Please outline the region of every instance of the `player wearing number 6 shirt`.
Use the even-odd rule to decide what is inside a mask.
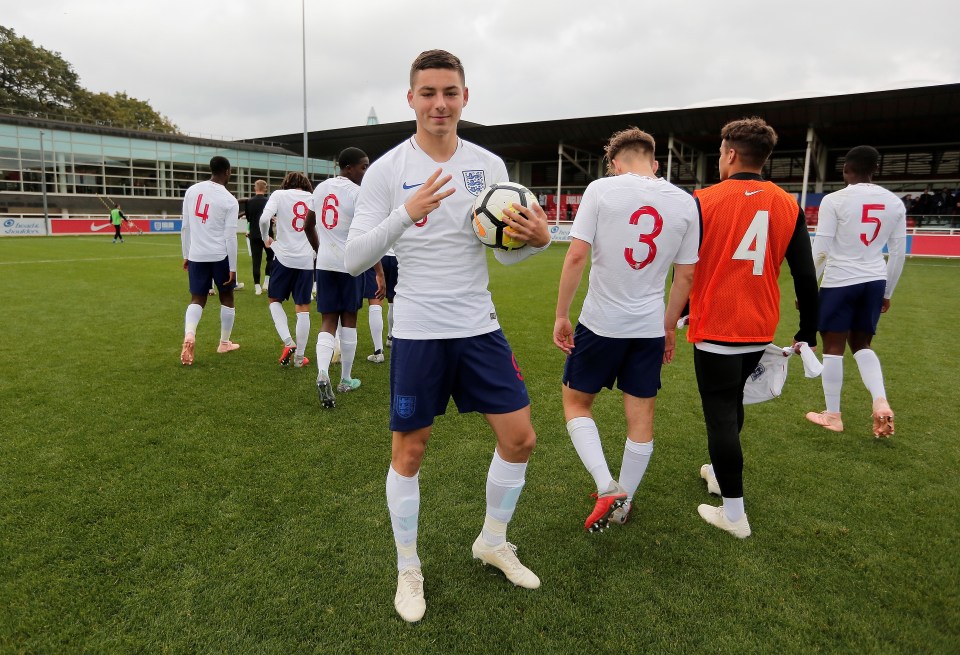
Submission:
[[[514,546],[506,541],[506,530],[524,483],[527,462],[536,440],[530,417],[529,399],[520,369],[499,325],[489,290],[486,248],[476,239],[469,220],[476,195],[488,184],[508,180],[505,164],[498,156],[457,138],[457,123],[469,96],[460,59],[444,50],[421,52],[411,67],[407,101],[416,114],[417,133],[374,162],[365,175],[347,244],[345,261],[348,271],[356,276],[375,264],[393,246],[399,267],[390,369],[392,456],[386,484],[386,495],[397,552],[398,582],[394,605],[401,617],[411,622],[420,620],[425,612],[421,566],[416,547],[420,493],[418,474],[435,416],[443,414],[452,395],[460,411],[481,411],[496,435],[497,445],[486,481],[487,511],[482,530],[472,547],[473,557],[499,568],[514,585],[538,588],[541,580],[518,560]],[[550,236],[543,210],[538,205],[511,213],[510,226],[527,246],[515,251],[494,253],[501,263],[515,263],[549,246]]]
[[[322,314],[322,323],[316,346],[318,372],[317,385],[318,397],[322,407],[333,408],[335,401],[328,371],[333,354],[338,321],[341,325],[341,378],[336,390],[343,393],[355,390],[361,385],[360,380],[352,378],[352,369],[357,347],[357,313],[362,304],[362,277],[355,277],[349,274],[344,264],[344,250],[362,180],[369,163],[367,155],[361,149],[350,147],[341,152],[338,158],[340,175],[321,182],[314,191],[314,210],[308,214],[306,228],[308,236],[316,234],[318,245],[316,264],[317,310]]]
[[[657,167],[654,138],[635,127],[613,134],[605,149],[613,176],[595,181],[587,187],[571,230],[571,242],[561,273],[553,337],[555,345],[568,355],[564,369],[562,393],[567,430],[581,460],[596,483],[595,505],[584,526],[590,532],[605,529],[608,520],[624,524],[653,451],[654,404],[660,384],[661,365],[673,358],[676,326],[691,287],[699,240],[699,219],[695,202],[689,194],[655,175]],[[619,479],[615,481],[610,474],[592,411],[594,400],[603,387],[612,388],[615,381],[622,391],[627,433]],[[575,332],[569,319],[569,309],[589,256],[591,260],[589,287]],[[664,287],[671,265],[675,267],[670,306],[664,316]],[[665,326],[669,327],[671,339],[665,343]]]
[[[724,502],[719,508],[703,503],[697,510],[704,520],[742,539],[752,534],[743,503],[743,456],[739,437],[744,423],[743,391],[746,380],[755,369],[767,344],[771,342],[778,324],[780,296],[778,277],[784,258],[789,264],[799,309],[800,327],[794,340],[815,346],[818,303],[815,274],[805,218],[794,197],[759,175],[777,140],[775,130],[758,117],[729,122],[722,128],[719,165],[720,184],[695,192],[702,219],[701,245],[690,297],[690,325],[687,339],[695,344],[694,362],[706,426],[711,464],[702,466],[699,474],[706,480],[708,491],[722,496]]]
[[[887,401],[880,361],[870,346],[881,314],[889,310],[890,300],[905,262],[906,222],[904,204],[891,192],[872,183],[872,177],[877,172],[880,158],[878,151],[870,146],[858,146],[847,152],[842,174],[848,186],[825,197],[821,203],[813,253],[818,278],[822,275],[820,290],[820,330],[824,348],[822,381],[827,411],[807,413],[807,419],[830,430],[842,431],[840,400],[843,377],[843,353],[848,341],[864,383],[873,398],[873,432],[876,437],[886,437],[894,433],[893,414]],[[883,251],[885,244],[889,250],[889,260],[884,262]]]
[[[272,193],[261,215],[259,226],[265,245],[273,250],[275,259],[268,292],[270,312],[277,331],[283,343],[283,348],[279,362],[283,366],[288,366],[292,358],[297,368],[309,363],[304,354],[310,331],[310,304],[314,275],[314,261],[316,245],[311,243],[305,230],[305,224],[309,211],[313,209],[313,186],[303,173],[291,172],[285,176],[280,189]],[[292,339],[287,317],[280,303],[292,296],[296,311],[296,342]],[[270,238],[270,223],[276,215],[276,240]]]
[[[183,267],[188,273],[191,301],[186,311],[183,343],[181,353],[181,364],[193,365],[196,330],[206,303],[209,290],[214,282],[218,290],[221,307],[221,333],[217,353],[225,353],[238,349],[240,345],[230,341],[235,315],[233,290],[236,285],[238,201],[226,188],[232,173],[229,161],[220,155],[210,159],[211,179],[192,185],[186,192],[183,203],[181,232]]]

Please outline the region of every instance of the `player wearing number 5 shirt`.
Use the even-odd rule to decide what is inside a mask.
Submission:
[[[567,430],[577,452],[596,485],[596,502],[584,525],[588,531],[603,530],[609,520],[624,524],[653,451],[654,404],[660,384],[661,365],[673,358],[676,325],[690,291],[699,240],[698,212],[691,195],[656,176],[655,139],[635,127],[613,134],[605,149],[613,176],[598,180],[587,186],[571,230],[571,242],[561,273],[553,337],[555,345],[568,355],[564,369],[562,393]],[[628,429],[618,481],[611,476],[591,409],[602,387],[612,388],[615,381],[621,390]],[[589,285],[575,333],[569,319],[569,310],[588,258],[591,262]],[[675,267],[669,310],[664,311],[664,287],[671,266]]]
[[[273,250],[275,259],[269,289],[269,309],[277,331],[283,343],[280,364],[286,367],[293,358],[295,366],[300,367],[310,362],[304,356],[310,330],[310,305],[314,275],[315,244],[311,244],[305,231],[305,224],[309,211],[313,209],[313,186],[303,173],[291,172],[285,176],[280,189],[272,193],[261,215],[259,226],[265,246]],[[280,303],[292,296],[296,310],[296,342],[291,336],[287,317]],[[276,215],[276,239],[270,238],[270,222]]]
[[[891,298],[904,264],[906,236],[905,210],[901,201],[889,191],[872,183],[872,177],[877,172],[880,158],[878,151],[870,146],[858,146],[848,152],[844,161],[843,176],[848,186],[825,197],[821,203],[813,253],[818,278],[822,275],[820,290],[820,330],[824,348],[822,381],[827,411],[807,413],[807,419],[830,430],[842,431],[840,400],[843,377],[843,353],[848,342],[864,383],[873,398],[873,432],[876,437],[887,437],[894,433],[893,414],[888,403],[879,359],[870,346],[881,314],[888,310]],[[889,248],[889,261],[884,261],[883,246]]]
[[[739,435],[744,424],[743,390],[746,380],[755,369],[766,345],[772,341],[779,321],[780,293],[778,283],[780,268],[785,258],[791,270],[799,312],[799,329],[794,340],[815,346],[818,304],[815,274],[804,214],[793,197],[774,184],[763,180],[760,174],[778,139],[775,131],[759,117],[733,121],[722,127],[719,166],[721,183],[695,193],[702,217],[701,245],[690,297],[690,325],[687,339],[695,344],[694,362],[706,426],[711,463],[700,468],[709,492],[723,496],[721,507],[703,504],[697,510],[704,520],[742,539],[752,534],[743,503],[743,457]]]
[[[235,315],[233,290],[236,284],[238,201],[226,188],[232,173],[229,161],[220,155],[210,159],[211,179],[192,185],[186,192],[183,203],[181,237],[182,243],[183,267],[188,273],[191,301],[186,310],[184,336],[181,353],[181,364],[193,365],[196,332],[212,283],[217,285],[221,307],[221,333],[217,353],[225,353],[238,349],[239,345],[230,341]]]

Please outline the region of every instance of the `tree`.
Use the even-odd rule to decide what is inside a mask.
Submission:
[[[49,112],[58,113],[68,111],[72,106],[75,95],[80,88],[77,73],[59,54],[34,45],[29,39],[17,36],[13,30],[0,26],[0,108],[8,108],[29,112]]]
[[[105,93],[92,93],[80,88],[74,100],[74,115],[84,120],[100,124],[174,134],[179,130],[168,118],[155,111],[147,102],[129,96],[124,92],[118,92],[112,95]]]
[[[70,64],[60,54],[35,45],[29,38],[19,36],[11,29],[0,26],[0,111],[9,110],[38,114],[54,114],[110,126],[173,133],[180,131],[168,118],[155,111],[148,102],[128,96],[125,92],[109,93],[93,93],[80,86],[78,76]]]

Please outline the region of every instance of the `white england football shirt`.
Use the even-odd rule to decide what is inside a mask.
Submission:
[[[183,258],[190,261],[203,262],[219,261],[226,257],[230,258],[230,271],[236,271],[236,237],[238,225],[239,202],[222,184],[207,180],[192,185],[185,193],[182,210],[181,242]]]
[[[698,261],[699,223],[696,205],[691,195],[664,180],[627,173],[594,181],[586,189],[571,229],[571,236],[591,244],[591,265],[588,290],[578,322],[601,336],[619,338],[640,338],[664,336],[664,297],[665,281],[672,264],[693,264]]]
[[[344,262],[344,253],[348,234],[352,223],[360,187],[346,177],[338,176],[324,181],[316,187],[313,193],[319,243],[315,268],[330,271],[347,272]]]
[[[270,245],[276,258],[287,268],[314,270],[314,252],[304,231],[304,226],[308,211],[313,209],[314,198],[312,193],[299,189],[282,189],[273,192],[268,200],[260,219],[260,229],[265,242],[269,235],[270,219],[276,214],[276,240]]]
[[[499,157],[471,143],[459,140],[457,150],[448,162],[438,163],[425,154],[411,137],[373,163],[365,173],[348,241],[388,223],[384,238],[388,242],[396,238],[393,248],[398,261],[399,277],[396,289],[393,336],[403,339],[435,339],[470,337],[495,331],[499,326],[488,285],[486,249],[475,236],[470,223],[473,203],[477,194],[488,184],[508,181],[506,167]],[[414,224],[402,205],[439,167],[453,178],[444,189],[455,188],[455,193],[443,200],[439,208]]]
[[[823,198],[819,211],[815,245],[826,248],[826,260],[816,261],[818,277],[822,272],[821,287],[838,287],[879,280],[887,280],[887,264],[883,256],[883,248],[890,240],[906,239],[906,221],[904,204],[897,196],[880,186],[868,182],[850,185]]]

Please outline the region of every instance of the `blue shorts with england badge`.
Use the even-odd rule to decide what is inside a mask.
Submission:
[[[309,305],[311,301],[312,290],[314,279],[314,271],[310,269],[299,269],[286,267],[275,257],[271,273],[269,289],[269,298],[285,301],[292,296],[295,305]]]
[[[819,332],[842,332],[857,331],[875,335],[881,312],[886,284],[885,280],[874,280],[874,281],[839,287],[820,288]]]
[[[390,362],[391,412],[390,429],[394,431],[410,431],[432,425],[435,417],[444,414],[451,395],[460,413],[475,411],[486,414],[506,414],[530,405],[528,395],[519,366],[502,331],[498,329],[489,333],[472,337],[448,339],[419,340],[394,338]]]
[[[665,337],[637,338],[615,338],[599,336],[579,323],[574,332],[574,349],[565,362],[562,381],[565,386],[589,394],[597,394],[604,387],[612,389],[615,381],[620,390],[630,395],[641,398],[654,398],[661,386],[661,372],[665,343]]]
[[[188,261],[188,272],[189,288],[191,295],[201,295],[206,296],[214,283],[219,291],[236,288],[235,281],[228,286],[226,282],[230,276],[228,258],[224,257],[221,261],[208,262]]]
[[[317,293],[316,304],[318,313],[357,313],[362,306],[362,278],[352,276],[348,273],[318,269],[316,273]]]

